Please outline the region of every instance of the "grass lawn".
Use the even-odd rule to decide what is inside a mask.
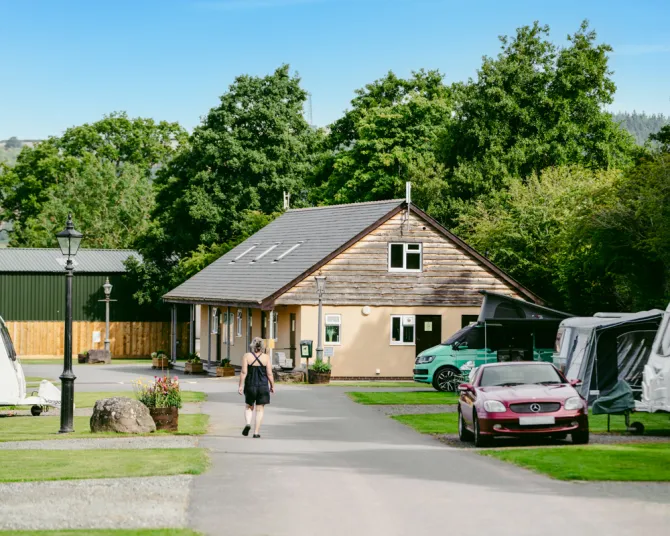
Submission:
[[[121,437],[134,434],[100,433],[92,434],[90,430],[90,417],[74,416],[74,424],[75,432],[68,434],[59,434],[60,422],[60,416],[46,416],[42,417],[22,416],[0,418],[0,442],[11,441],[17,441],[80,438],[98,438]],[[179,416],[179,431],[175,434],[167,432],[157,432],[151,435],[201,435],[206,432],[210,416],[202,414],[184,414]]]
[[[494,457],[550,476],[562,480],[635,481],[670,481],[670,443],[646,444],[593,445],[580,447],[526,448],[502,450],[488,450],[479,452],[485,456]]]
[[[413,428],[421,433],[430,434],[454,434],[458,433],[458,414],[455,412],[451,413],[426,414],[406,415],[396,415],[391,417],[404,424]]]
[[[185,474],[200,474],[206,469],[208,462],[206,450],[197,448],[183,448],[185,449],[109,450],[82,450],[74,452],[59,450],[0,450],[0,482],[10,482],[132,477]]]
[[[78,408],[94,407],[96,401],[104,398],[121,397],[135,398],[134,391],[120,391],[118,392],[75,392],[75,406]],[[182,402],[186,403],[191,402],[201,402],[206,400],[206,393],[195,391],[181,391],[182,398]]]
[[[188,529],[85,529],[77,530],[0,530],[0,536],[81,536],[85,535],[98,536],[198,536],[201,534]]]
[[[641,422],[645,427],[645,435],[670,435],[670,415],[662,413],[653,414],[640,412],[631,415],[630,422]],[[607,415],[591,415],[589,417],[589,428],[592,433],[607,433]],[[627,433],[625,425],[625,417],[612,414],[610,429],[612,433]]]
[[[338,387],[342,386],[347,387],[359,387],[382,388],[426,388],[431,386],[428,384],[410,381],[335,381],[325,385]]]
[[[455,393],[447,393],[432,391],[418,391],[414,392],[351,392],[346,394],[357,403],[368,405],[425,405],[448,404],[456,404],[459,396]]]

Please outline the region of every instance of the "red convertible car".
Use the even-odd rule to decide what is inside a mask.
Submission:
[[[463,384],[459,386],[460,397],[458,406],[459,434],[461,441],[474,441],[477,447],[489,446],[495,436],[511,436],[540,435],[563,439],[570,433],[574,444],[584,444],[589,442],[588,413],[587,403],[574,388],[579,383],[576,379],[570,382],[550,363],[542,362],[509,362],[483,365],[475,371],[472,384]]]

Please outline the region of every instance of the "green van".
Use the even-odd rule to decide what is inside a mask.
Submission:
[[[552,362],[557,331],[562,319],[531,318],[495,319],[479,321],[461,329],[441,344],[423,351],[416,357],[413,375],[414,381],[430,384],[438,391],[456,391],[458,385],[471,370],[483,364],[502,361],[524,361],[539,360]]]

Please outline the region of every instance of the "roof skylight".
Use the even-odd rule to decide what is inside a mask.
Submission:
[[[254,259],[251,262],[253,263],[261,259],[273,250],[280,244],[276,243],[274,244],[264,251]]]
[[[277,262],[285,257],[300,246],[303,242],[302,241],[292,246],[283,253],[278,256],[273,262]]]
[[[255,244],[240,254],[232,260],[229,262],[233,263],[237,261],[243,257],[257,247],[258,244]]]

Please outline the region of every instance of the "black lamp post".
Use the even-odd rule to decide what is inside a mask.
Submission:
[[[59,433],[70,433],[74,431],[73,422],[74,400],[74,382],[76,378],[72,369],[72,282],[74,265],[72,260],[79,248],[83,235],[74,229],[72,215],[68,214],[66,229],[56,234],[62,254],[67,257],[66,269],[66,302],[64,356],[64,369],[60,378],[62,383],[61,404],[61,425]]]

